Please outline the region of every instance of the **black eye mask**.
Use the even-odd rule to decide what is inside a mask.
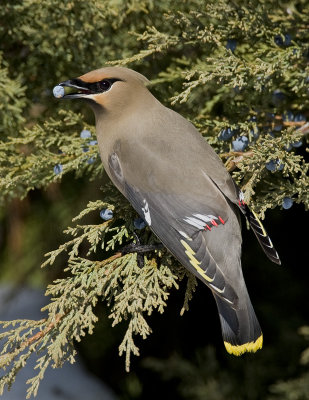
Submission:
[[[85,82],[79,79],[74,79],[70,81],[72,85],[73,85],[81,89],[82,93],[87,94],[96,94],[105,92],[110,89],[114,82],[119,81],[121,81],[121,79],[113,78],[107,78],[100,81],[91,83]]]

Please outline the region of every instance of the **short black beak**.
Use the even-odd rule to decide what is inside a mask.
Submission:
[[[73,88],[78,90],[78,92],[74,93],[67,94],[62,97],[63,99],[76,98],[84,98],[88,96],[89,95],[94,94],[89,89],[80,85],[77,79],[73,79],[75,80],[69,80],[59,83],[59,86],[68,87]]]

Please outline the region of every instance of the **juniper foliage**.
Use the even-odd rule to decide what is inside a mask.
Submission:
[[[152,80],[151,89],[161,101],[172,106],[190,119],[220,155],[245,194],[246,201],[263,219],[268,208],[282,207],[285,197],[309,207],[309,181],[306,157],[308,138],[308,70],[309,8],[305,0],[294,2],[263,1],[231,2],[224,0],[204,2],[199,0],[173,2],[169,0],[119,1],[112,0],[89,2],[75,0],[68,2],[30,0],[22,3],[7,1],[0,10],[0,88],[0,177],[0,203],[4,210],[12,199],[25,197],[31,190],[48,188],[51,183],[60,183],[65,175],[93,180],[100,186],[103,172],[96,144],[80,137],[81,129],[90,129],[94,140],[95,128],[78,106],[54,101],[49,90],[58,82],[108,64],[125,65],[137,69]],[[98,301],[105,300],[113,326],[127,320],[127,330],[119,349],[120,355],[125,354],[126,370],[130,368],[130,356],[140,354],[134,338],[138,335],[145,339],[152,332],[146,318],[156,310],[163,314],[170,293],[186,277],[188,282],[181,314],[185,311],[196,287],[196,279],[188,273],[164,250],[157,250],[143,256],[144,266],[140,269],[136,253],[122,253],[123,245],[136,240],[133,221],[137,214],[112,185],[103,185],[102,199],[90,202],[73,220],[75,225],[65,231],[69,238],[55,250],[49,252],[42,266],[50,268],[58,259],[66,260],[65,275],[49,285],[46,292],[52,299],[46,309],[49,317],[40,321],[19,320],[1,323],[4,330],[0,335],[3,344],[0,361],[4,372],[0,381],[0,392],[12,385],[17,374],[32,353],[38,353],[37,375],[29,381],[28,397],[36,395],[40,381],[49,365],[59,368],[65,361],[74,362],[74,341],[80,341],[86,333],[91,334],[98,319],[94,309]],[[103,208],[113,209],[113,219],[97,224],[82,222],[93,213],[98,213]],[[139,235],[144,245],[158,243],[147,227]],[[274,390],[281,393],[284,389],[279,383]]]

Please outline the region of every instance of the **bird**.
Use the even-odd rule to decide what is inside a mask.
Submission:
[[[263,335],[246,287],[241,264],[242,240],[240,214],[244,214],[264,251],[270,260],[277,264],[281,264],[279,256],[256,213],[249,208],[244,199],[244,194],[234,181],[215,151],[202,136],[193,124],[176,112],[162,104],[149,90],[149,80],[140,73],[128,68],[115,66],[97,69],[58,84],[61,88],[68,87],[77,90],[66,94],[59,89],[55,91],[58,98],[82,100],[92,108],[95,116],[96,132],[100,155],[105,170],[113,183],[126,198],[162,243],[175,258],[210,289],[215,299],[219,315],[224,345],[228,353],[238,356],[248,352],[255,352],[263,347]]]

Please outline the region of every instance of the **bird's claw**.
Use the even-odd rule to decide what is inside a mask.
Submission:
[[[137,264],[141,269],[144,265],[144,258],[143,253],[150,252],[161,249],[164,247],[162,243],[157,244],[145,245],[140,244],[140,241],[136,234],[136,243],[133,242],[125,246],[120,250],[123,255],[131,253],[137,253]]]

